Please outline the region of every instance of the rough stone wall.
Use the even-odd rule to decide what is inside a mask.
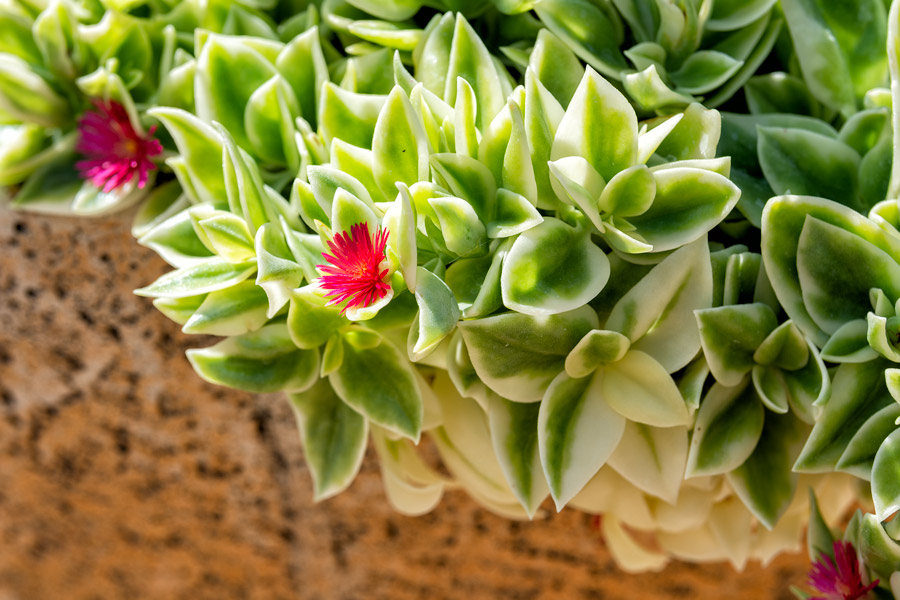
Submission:
[[[208,342],[181,334],[178,326],[157,313],[149,301],[130,294],[168,269],[153,253],[136,245],[128,233],[130,215],[86,221],[0,211],[0,589],[0,600],[187,599],[413,600],[418,598],[479,600],[692,598],[789,599],[788,584],[803,584],[807,564],[804,556],[781,557],[765,570],[754,564],[737,574],[729,566],[674,564],[660,574],[628,575],[617,570],[586,516],[569,510],[534,523],[512,523],[486,512],[460,492],[451,492],[432,514],[419,518],[400,517],[387,506],[374,457],[369,455],[355,484],[340,496],[315,506],[291,411],[278,396],[257,396],[208,385],[193,374],[183,350]]]

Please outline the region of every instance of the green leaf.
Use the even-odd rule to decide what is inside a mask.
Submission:
[[[251,147],[243,121],[245,108],[255,90],[276,74],[276,69],[268,59],[237,37],[212,34],[207,38],[197,59],[195,98],[197,115],[206,122],[215,121],[222,124],[242,147]]]
[[[477,100],[477,122],[480,130],[485,133],[491,121],[503,108],[505,96],[498,72],[489,52],[479,36],[461,14],[457,14],[453,34],[447,70],[438,72],[447,74],[443,95],[444,101],[451,105],[455,105],[457,89],[457,77],[463,78],[471,85]]]
[[[229,288],[209,293],[203,302],[184,325],[183,332],[193,334],[206,334],[224,336],[240,335],[260,328],[267,320],[268,299],[264,291],[253,282],[245,280]]]
[[[279,53],[275,63],[279,72],[290,85],[300,106],[300,114],[314,129],[316,126],[318,93],[328,79],[328,69],[322,50],[318,28],[310,28],[287,43]]]
[[[693,96],[675,92],[664,82],[654,63],[638,72],[625,74],[622,80],[622,84],[625,90],[633,100],[636,106],[645,112],[669,112],[697,101]]]
[[[430,161],[434,172],[444,180],[453,194],[467,200],[472,206],[481,221],[485,223],[490,221],[494,213],[497,190],[497,186],[493,176],[488,168],[476,159],[464,155],[445,153],[431,155]]]
[[[752,454],[760,439],[764,427],[765,411],[748,379],[744,379],[738,386],[729,387],[716,383],[701,401],[694,428],[686,469],[686,478],[723,474],[738,468]]]
[[[679,90],[691,94],[704,94],[710,92],[724,83],[738,71],[742,65],[742,61],[736,60],[727,54],[713,50],[701,50],[691,54],[678,70],[671,73],[670,77]]]
[[[900,362],[900,352],[897,352],[896,341],[900,332],[900,318],[893,316],[889,318],[882,317],[870,312],[867,316],[867,340],[871,348],[886,358],[894,362]]]
[[[630,342],[628,338],[617,332],[605,330],[592,330],[581,339],[568,355],[565,362],[565,371],[571,378],[580,378],[589,375],[600,366],[616,362],[622,359],[630,347]]]
[[[53,90],[42,77],[35,73],[25,61],[17,56],[3,53],[0,57],[0,111],[23,123],[35,123],[45,127],[59,127],[69,119],[70,113],[68,103]]]
[[[148,111],[149,115],[161,121],[173,138],[186,168],[192,191],[196,193],[195,201],[213,204],[221,203],[226,197],[225,180],[222,161],[218,158],[224,153],[221,139],[213,128],[186,111],[177,108],[155,107]]]
[[[365,416],[372,422],[418,443],[423,417],[423,400],[411,366],[395,347],[378,336],[378,344],[373,347],[359,348],[345,340],[344,359],[339,369],[328,377],[337,395],[352,408]]]
[[[857,177],[860,158],[856,151],[840,141],[807,130],[767,127],[758,127],[758,152],[760,164],[767,180],[776,194],[792,194],[818,196],[832,198],[852,207],[857,207],[858,182]]]
[[[888,254],[858,235],[809,215],[802,229],[797,247],[797,273],[805,307],[817,326],[827,333],[832,334],[849,321],[864,317],[871,308],[869,293],[870,288],[881,288],[890,298],[900,297],[900,264]]]
[[[786,0],[781,3],[795,48],[798,61],[806,82],[814,96],[826,106],[847,116],[855,112],[856,105],[853,85],[848,64],[834,35],[828,26],[815,0]]]
[[[613,176],[604,188],[596,203],[601,211],[621,217],[630,217],[642,214],[648,210],[652,204],[656,193],[656,182],[651,172],[645,165],[641,164],[626,169]]]
[[[802,437],[806,426],[792,415],[787,415],[768,415],[759,442],[750,457],[740,466],[726,474],[726,478],[736,493],[751,512],[768,529],[773,529],[792,501],[797,483],[797,475],[791,471],[791,465],[802,443]]]
[[[294,120],[301,110],[293,91],[281,75],[275,75],[254,91],[248,102],[244,116],[244,124],[252,151],[264,161],[278,165],[287,165],[292,171],[299,169],[300,157],[294,137],[295,131]]]
[[[584,335],[598,326],[596,314],[590,307],[584,306],[572,311],[540,318],[518,313],[506,313],[480,319],[460,321],[459,326],[474,369],[483,382],[501,396],[514,401],[531,402],[540,400],[552,380],[563,370],[566,357]]]
[[[878,353],[869,346],[867,339],[867,323],[865,319],[855,319],[845,323],[830,337],[822,349],[822,358],[827,361],[840,363],[847,362],[866,362],[876,358]]]
[[[374,213],[375,207],[367,190],[362,183],[351,175],[330,166],[311,165],[307,170],[307,174],[312,192],[316,202],[329,222],[334,210],[333,205],[336,192],[340,189],[347,191],[361,201]]]
[[[534,9],[541,21],[582,59],[607,77],[619,78],[619,72],[629,68],[619,48],[620,41],[616,32],[616,25],[612,22],[609,14],[598,5],[588,0],[542,0]]]
[[[194,228],[190,210],[181,210],[158,223],[151,228],[138,239],[138,243],[155,251],[164,260],[174,267],[185,267],[200,263],[212,257],[212,253],[197,235]]]
[[[326,380],[319,380],[313,387],[302,394],[292,394],[288,396],[297,421],[305,459],[312,475],[315,501],[320,501],[336,495],[346,489],[356,477],[365,454],[368,427],[365,418],[343,403]]]
[[[871,570],[876,575],[886,580],[892,578],[892,574],[900,569],[900,545],[888,535],[881,521],[883,517],[865,513],[862,518],[859,529],[859,539],[856,545],[866,568]],[[894,462],[894,476],[896,481],[897,470]]]
[[[615,303],[604,328],[620,332],[631,340],[632,347],[653,356],[671,374],[687,365],[701,348],[698,329],[685,325],[692,322],[694,310],[711,307],[713,285],[708,246],[705,237],[677,250],[656,266]],[[616,273],[611,281],[617,281],[620,276]]]
[[[900,416],[900,405],[890,404],[872,415],[859,429],[853,436],[836,464],[837,469],[851,474],[865,480],[871,480],[874,461],[878,451],[885,441],[896,429],[896,421]]]
[[[608,181],[618,172],[637,164],[637,120],[634,110],[624,95],[596,72],[588,68],[557,129],[551,152],[551,160],[572,156],[582,156]],[[598,131],[604,131],[604,136],[593,135]]]
[[[814,115],[820,107],[803,80],[783,72],[777,72],[753,77],[743,86],[750,112],[754,114],[767,113],[790,113],[806,115]]]
[[[275,223],[267,223],[257,231],[255,244],[258,266],[256,284],[265,291],[268,301],[267,317],[274,317],[290,299],[291,291],[297,288],[302,282],[306,272],[310,271],[314,272],[315,266],[307,262],[302,254],[300,260],[306,264],[302,265],[298,263],[286,242],[284,230],[290,230],[286,223],[282,223],[282,227]]]
[[[833,543],[835,540],[834,535],[823,518],[813,489],[810,486],[809,491],[810,515],[809,524],[807,532],[807,548],[810,561],[817,561],[823,556],[829,556],[833,559]]]
[[[458,256],[476,256],[484,252],[487,245],[487,234],[484,224],[480,221],[476,212],[469,202],[463,199],[450,196],[430,198],[428,203],[437,218],[436,224],[439,228],[447,249]]]
[[[217,257],[213,257],[167,273],[148,286],[134,291],[138,296],[179,298],[207,293],[228,288],[250,277],[256,270],[257,266],[255,261],[233,264]]]
[[[851,209],[834,202],[818,198],[795,196],[783,196],[771,199],[766,206],[762,220],[763,224],[761,248],[766,272],[779,301],[792,321],[819,347],[824,346],[831,335],[819,327],[808,312],[801,289],[798,272],[798,242],[808,217],[816,219],[845,230],[885,252],[895,261],[900,262],[900,240],[894,240],[877,225]],[[849,274],[834,271],[835,268],[844,269],[857,262],[855,257],[847,266],[833,267],[830,276],[840,275],[849,279]],[[862,312],[843,319],[837,326],[855,318],[862,318],[869,308]],[[840,258],[842,253],[837,250],[828,250],[834,258]],[[822,244],[828,240],[815,240],[821,244],[834,247],[834,242]],[[858,283],[853,287],[859,290]]]
[[[877,516],[879,521],[884,521],[900,509],[900,429],[896,429],[885,439],[876,453],[873,465],[871,478],[873,499]]]
[[[684,111],[683,118],[676,122],[672,130],[658,146],[656,153],[673,161],[680,161],[696,159],[710,159],[716,156],[717,145],[720,138],[722,126],[722,120],[719,111],[708,109],[696,102],[690,104]]]
[[[747,26],[756,21],[768,12],[776,4],[776,0],[717,0],[713,6],[709,19],[706,24],[707,29],[714,31],[730,31]],[[810,559],[815,560],[816,556]]]
[[[541,461],[553,498],[559,511],[579,492],[604,464],[616,448],[623,434],[626,420],[608,406],[602,391],[600,375],[571,380],[565,373],[560,373],[549,386],[540,405],[538,420],[538,439]]]
[[[670,250],[689,243],[701,237],[724,219],[737,203],[740,196],[740,190],[728,179],[717,173],[701,169],[685,167],[661,170],[653,173],[656,183],[656,196],[650,208],[643,214],[629,218],[636,230],[648,243],[652,244],[654,252]]]
[[[832,382],[832,393],[807,440],[794,468],[798,472],[821,472],[834,470],[853,437],[871,416],[893,402],[886,388],[884,375],[885,361],[880,359],[864,363],[845,363],[838,368]]]
[[[338,138],[349,144],[371,150],[377,119],[388,96],[378,95],[358,94],[345,90],[330,82],[326,82],[321,88],[318,105],[318,119],[319,131],[325,143],[329,144],[334,138]]]
[[[378,45],[396,49],[410,51],[414,49],[423,36],[423,30],[386,21],[366,20],[358,20],[351,23],[349,27],[349,33]]]
[[[574,95],[579,83],[583,76],[584,70],[579,60],[564,42],[548,29],[541,29],[538,33],[534,47],[529,58],[529,67],[537,78],[564,108]]]
[[[684,427],[672,427],[660,428],[627,421],[624,434],[614,453],[609,457],[608,464],[627,480],[644,492],[671,504],[677,500],[684,475],[688,452],[688,429]]]
[[[530,517],[534,515],[550,491],[540,462],[538,425],[540,404],[524,404],[509,401],[490,394],[488,404],[488,415],[494,452],[502,468],[511,489]]]
[[[287,321],[287,325],[292,340],[299,348],[310,349],[317,348],[326,342],[333,332],[347,324],[347,320],[341,315],[338,307],[328,305],[329,300],[324,297],[324,292],[313,285],[308,285],[292,291]]]
[[[199,238],[210,251],[231,263],[241,263],[255,258],[254,240],[244,219],[227,211],[213,209],[207,205],[198,205],[188,210],[196,233]]]
[[[153,300],[153,305],[163,314],[170,319],[179,324],[184,325],[203,302],[207,295],[200,295],[181,298],[157,298]]]
[[[428,180],[429,168],[429,155],[428,142],[420,120],[402,89],[396,85],[389,95],[376,123],[372,144],[374,176],[379,188],[386,197],[394,197],[397,189],[396,183],[401,182],[409,186],[419,181]]]
[[[540,224],[519,235],[513,244],[503,264],[501,276],[501,288],[504,306],[529,315],[543,315],[556,314],[575,309],[585,304],[599,293],[609,278],[609,262],[603,251],[594,244],[586,233],[573,228],[561,221],[548,217]]]
[[[495,218],[487,227],[488,236],[494,238],[504,238],[511,237],[535,227],[543,222],[543,217],[528,198],[519,194],[500,187],[497,194],[497,202]]]
[[[619,362],[605,366],[602,371],[601,386],[604,398],[613,409],[628,419],[636,422],[658,427],[671,427],[688,424],[691,419],[688,409],[675,383],[663,367],[649,355],[631,348]]]
[[[319,356],[317,351],[297,349],[291,341],[286,328],[283,324],[273,324],[251,333],[229,338],[209,348],[187,350],[187,356],[198,375],[208,382],[257,393],[267,393],[279,391],[301,392],[312,386],[318,378],[319,366]]]
[[[444,338],[454,330],[460,317],[460,311],[453,293],[444,281],[427,269],[417,267],[415,298],[419,307],[418,320],[418,328],[410,330],[410,340],[414,342],[410,347],[409,354],[410,360],[417,362],[432,352]]]
[[[744,305],[734,305],[695,311],[702,347],[711,371],[718,382],[726,386],[737,386],[755,365],[754,354],[765,339],[777,327],[777,318],[770,307],[761,303]]]

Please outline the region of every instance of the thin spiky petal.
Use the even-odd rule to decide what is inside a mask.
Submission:
[[[878,585],[878,580],[866,585],[863,580],[859,562],[853,545],[849,542],[835,541],[833,545],[834,560],[823,553],[817,562],[813,564],[808,576],[808,584],[822,595],[814,596],[809,600],[859,600],[867,597],[870,591]]]
[[[80,136],[75,148],[86,158],[75,164],[82,178],[90,181],[106,193],[119,188],[137,178],[137,188],[143,188],[147,182],[149,172],[157,167],[150,158],[161,153],[163,149],[159,141],[152,137],[157,127],[151,127],[145,137],[134,129],[125,107],[118,102],[93,100],[94,110],[85,112],[78,124]]]
[[[370,306],[385,297],[391,289],[386,280],[389,270],[383,266],[388,235],[386,230],[378,228],[373,241],[367,223],[352,225],[350,232],[337,233],[332,241],[327,242],[330,253],[322,255],[330,264],[318,265],[318,269],[325,274],[318,280],[319,286],[329,292],[325,297],[330,298],[329,305],[347,304],[341,309],[341,314],[345,314],[347,309]]]

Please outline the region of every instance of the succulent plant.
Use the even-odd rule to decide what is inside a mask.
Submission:
[[[871,481],[874,515],[857,517],[852,542],[866,556],[890,558],[891,517],[900,509],[900,367],[900,224],[896,118],[900,3],[887,15],[882,0],[857,0],[839,6],[820,1],[556,0],[491,2],[327,0],[321,2],[51,3],[2,10],[16,37],[0,46],[3,134],[0,181],[19,206],[99,214],[144,199],[132,227],[138,242],[154,250],[174,269],[138,291],[187,333],[220,336],[222,341],[187,353],[197,373],[209,382],[254,392],[285,392],[294,410],[318,500],[333,496],[351,485],[370,439],[378,455],[389,502],[401,512],[420,515],[436,506],[446,488],[461,487],[491,511],[516,519],[534,518],[548,502],[602,515],[601,528],[614,557],[628,570],[660,569],[671,556],[692,560],[764,561],[797,544],[812,505],[816,532],[822,520],[806,493],[814,488],[830,521],[859,495],[853,479]],[[842,545],[839,563],[820,563],[821,577],[853,567]],[[420,451],[426,438],[444,466],[440,470]],[[876,567],[885,582],[900,566]]]

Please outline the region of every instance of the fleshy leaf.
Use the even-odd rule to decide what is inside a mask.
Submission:
[[[618,37],[615,24],[601,6],[586,0],[543,0],[535,6],[535,10],[542,22],[582,59],[607,77],[618,78],[620,71],[625,70],[628,66],[619,48],[621,41]]]
[[[565,365],[566,373],[573,378],[580,378],[589,375],[597,368],[604,364],[613,363],[621,359],[629,349],[631,344],[627,337],[617,332],[605,330],[592,330],[579,341],[566,358]]]
[[[433,273],[421,267],[417,267],[417,284],[415,295],[419,308],[417,320],[418,329],[411,329],[410,338],[414,343],[410,348],[409,354],[412,361],[417,361],[431,353],[445,337],[454,330],[460,317],[460,311],[453,293],[448,287],[446,283]]]
[[[759,346],[777,326],[777,319],[771,308],[761,303],[744,305],[736,305],[700,310],[695,312],[704,353],[713,375],[718,382],[726,386],[735,386],[749,373],[755,363],[754,354]]]
[[[637,120],[634,110],[626,98],[614,87],[596,72],[588,68],[557,129],[551,152],[552,161],[569,156],[582,156],[608,181],[618,172],[637,164]],[[599,131],[604,131],[603,136],[594,134]]]
[[[825,332],[832,334],[847,322],[865,316],[871,308],[869,293],[870,288],[881,288],[890,298],[900,297],[900,265],[891,256],[863,238],[839,227],[809,216],[804,224],[797,247],[797,272],[805,307],[816,324]]]
[[[770,415],[766,417],[765,426],[758,444],[753,452],[741,466],[726,474],[726,478],[746,506],[761,522],[765,527],[771,530],[788,508],[792,501],[797,483],[797,475],[790,470],[802,442],[805,425],[791,415]]]
[[[890,404],[872,415],[858,430],[848,444],[837,464],[837,469],[851,474],[865,480],[871,479],[874,460],[880,448],[891,433],[895,432],[897,419],[900,418],[900,405]]]
[[[655,252],[670,250],[689,243],[697,239],[724,219],[737,203],[740,196],[740,190],[728,179],[717,173],[701,169],[685,167],[661,170],[653,173],[656,183],[656,197],[648,210],[640,215],[629,218],[638,233],[652,245]]]
[[[511,309],[535,316],[561,313],[582,306],[599,293],[609,278],[609,261],[601,249],[594,245],[589,236],[557,219],[545,218],[542,223],[519,235],[513,244],[504,262],[501,275],[501,288],[504,305]]]
[[[754,387],[747,378],[737,386],[729,388],[715,383],[702,401],[696,418],[686,470],[687,478],[726,473],[740,466],[751,454],[759,441],[764,426],[765,412],[756,395]]]
[[[429,171],[428,160],[429,156],[428,143],[420,121],[406,95],[399,86],[395,86],[389,95],[376,123],[372,145],[374,172],[375,179],[382,193],[387,197],[392,197],[395,193],[397,181],[410,186],[419,181],[427,179]]]
[[[549,386],[540,405],[538,420],[538,438],[541,460],[553,498],[558,510],[567,504],[587,483],[603,465],[616,448],[623,434],[626,420],[607,405],[600,383],[601,374],[574,380],[561,372]]]
[[[229,336],[241,335],[260,328],[267,320],[268,299],[264,291],[253,282],[246,280],[228,288],[210,293],[185,324],[183,329],[184,333]]]
[[[604,328],[620,332],[631,340],[634,349],[640,350],[652,356],[670,372],[674,372],[688,364],[700,348],[700,337],[697,329],[685,325],[693,318],[693,311],[711,306],[713,285],[708,246],[705,237],[677,250],[656,266],[625,294],[613,307]]]
[[[609,457],[608,464],[627,480],[643,491],[671,504],[677,500],[683,478],[688,452],[688,431],[686,427],[675,427],[659,428],[628,421],[622,438],[614,453]]]
[[[289,399],[297,421],[305,459],[313,478],[314,498],[317,502],[334,496],[347,488],[355,478],[365,453],[368,428],[365,418],[343,403],[326,380],[321,380],[303,394],[290,394]]]
[[[298,347],[308,349],[317,348],[326,342],[334,331],[348,323],[340,313],[339,307],[333,306],[327,306],[328,299],[323,296],[323,292],[312,284],[292,291],[287,321],[287,325],[292,340]]]
[[[900,509],[900,429],[892,432],[884,441],[876,453],[872,469],[872,492],[876,513],[879,521],[884,521]]]
[[[798,472],[820,472],[834,470],[841,456],[856,433],[870,417],[893,402],[886,388],[884,375],[885,361],[880,359],[864,363],[845,363],[838,368],[832,382],[832,393],[807,440],[794,468]]]
[[[248,278],[256,271],[257,266],[255,261],[233,264],[217,257],[213,257],[179,269],[166,273],[149,286],[135,290],[135,294],[142,296],[178,298],[189,296],[194,296],[227,288]]]
[[[858,171],[860,158],[856,151],[840,141],[807,130],[769,127],[758,127],[758,153],[760,164],[767,181],[776,194],[793,194],[817,196],[832,198],[852,207],[857,207]]]
[[[535,317],[518,313],[505,313],[481,319],[460,321],[459,326],[474,369],[482,381],[501,396],[514,401],[533,402],[540,400],[552,380],[563,370],[566,356],[585,334],[598,326],[596,312],[585,306],[572,311],[543,317]]]
[[[616,411],[630,420],[658,427],[670,427],[689,424],[690,416],[684,400],[672,378],[658,362],[648,354],[632,349],[619,361],[603,368],[601,380],[601,389],[608,404]]]
[[[301,392],[313,385],[318,378],[319,366],[318,351],[297,349],[291,341],[285,324],[273,324],[254,332],[226,339],[208,348],[187,350],[187,356],[198,375],[208,382],[257,393],[268,393],[278,391]]]
[[[417,442],[420,436],[423,417],[423,400],[411,367],[406,358],[391,344],[376,335],[376,345],[360,347],[345,338],[344,358],[340,368],[329,376],[332,386],[340,398],[352,408],[365,416],[372,422],[402,436]]]
[[[488,415],[494,452],[501,466],[512,491],[529,515],[533,516],[550,491],[541,466],[538,440],[539,404],[527,404],[512,402],[491,394],[488,403]]]

